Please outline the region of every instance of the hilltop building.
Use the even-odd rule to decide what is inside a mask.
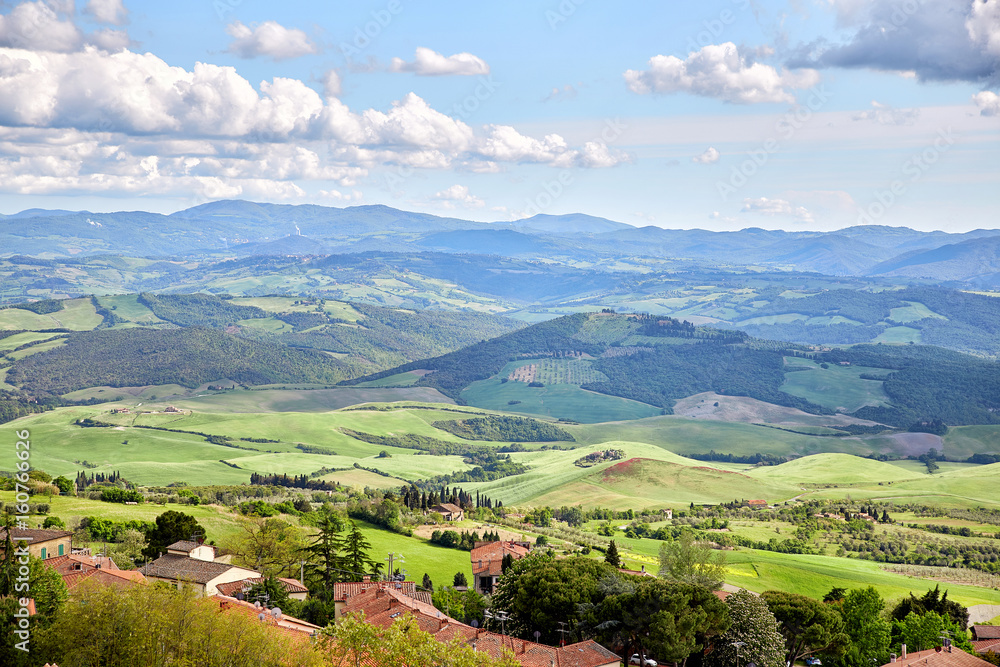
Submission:
[[[180,541],[167,546],[167,553],[139,569],[144,576],[153,581],[161,581],[178,586],[191,586],[201,595],[210,596],[219,594],[219,585],[262,577],[260,572],[235,566],[217,559],[215,547],[198,542],[188,541]]]
[[[491,594],[502,573],[502,564],[505,556],[509,556],[513,560],[518,560],[527,556],[530,550],[526,543],[510,541],[506,542],[490,542],[478,543],[470,553],[473,572],[473,585],[476,592],[482,595]]]

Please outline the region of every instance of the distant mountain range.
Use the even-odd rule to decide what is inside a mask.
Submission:
[[[953,234],[880,226],[857,226],[833,232],[792,232],[750,228],[735,232],[637,227],[585,214],[541,215],[508,223],[484,223],[404,211],[381,205],[336,208],[311,205],[284,205],[228,200],[209,203],[167,215],[144,212],[99,213],[33,209],[0,218],[0,256],[27,255],[48,258],[109,254],[145,257],[217,258],[259,256],[312,256],[373,251],[484,254],[523,259],[542,259],[570,262],[598,262],[624,257],[672,258],[706,266],[754,266],[815,272],[837,276],[894,276],[960,282],[989,287],[1000,285],[1000,229]]]

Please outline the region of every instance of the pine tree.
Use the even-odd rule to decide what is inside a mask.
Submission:
[[[427,591],[434,592],[434,587],[431,578],[428,573],[424,573],[422,581],[422,588]]]
[[[622,566],[621,560],[616,543],[613,539],[611,541],[605,555],[605,562],[620,570]]]
[[[321,510],[316,526],[319,530],[317,538],[304,549],[310,560],[309,569],[318,575],[322,583],[321,590],[316,593],[316,597],[325,600],[331,599],[333,594],[333,584],[341,579],[341,573],[343,558],[340,553],[343,545],[340,534],[344,527],[343,519],[335,512],[328,510]]]
[[[348,576],[356,580],[360,580],[361,576],[373,572],[375,563],[368,554],[372,547],[354,521],[350,521],[348,531],[342,542],[344,553],[343,558],[344,568],[350,572]]]

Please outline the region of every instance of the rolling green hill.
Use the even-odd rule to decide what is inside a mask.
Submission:
[[[568,315],[434,358],[414,362],[346,383],[353,384],[408,374],[413,386],[433,387],[455,400],[484,408],[509,410],[586,422],[651,416],[644,405],[670,413],[678,400],[706,392],[745,397],[818,415],[846,414],[903,429],[926,430],[920,424],[938,421],[948,425],[1000,424],[999,386],[1000,368],[996,362],[930,346],[863,345],[843,350],[819,351],[773,341],[751,339],[744,334],[696,326],[668,318],[605,312]],[[626,399],[616,404],[604,397]],[[541,380],[558,380],[551,387]]]
[[[174,385],[191,389],[214,381],[231,385],[327,385],[418,358],[438,354],[519,328],[517,321],[484,313],[412,311],[316,299],[285,297],[226,299],[206,294],[172,295],[140,294],[36,302],[0,309],[0,371],[6,392],[0,399],[0,420],[37,410],[39,401],[51,403],[54,396],[75,393],[66,400],[112,399],[122,393],[97,389]],[[436,400],[425,391],[409,395]]]

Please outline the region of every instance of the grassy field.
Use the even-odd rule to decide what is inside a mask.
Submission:
[[[120,521],[132,519],[155,521],[156,517],[169,510],[178,511],[193,516],[206,531],[206,540],[220,544],[238,532],[237,515],[218,505],[201,505],[197,506],[173,504],[157,505],[148,503],[135,506],[104,502],[69,496],[43,497],[50,506],[49,516],[58,516],[70,527],[83,518],[91,516]],[[389,552],[404,555],[403,569],[408,572],[408,579],[420,583],[424,572],[429,573],[435,585],[451,584],[454,574],[462,570],[471,581],[471,564],[469,552],[440,547],[420,538],[402,536],[363,522],[357,522],[372,548],[369,555],[377,562],[384,560]],[[0,492],[0,501],[14,503],[14,492]],[[282,515],[282,519],[298,524],[297,518]],[[470,529],[476,527],[470,523]]]
[[[48,340],[58,334],[39,332],[30,332],[30,331],[9,336],[0,340],[0,352],[11,350],[22,345],[38,341]]]
[[[827,498],[894,498],[904,501],[925,498],[956,507],[1000,504],[993,490],[1000,474],[1000,465],[943,464],[940,473],[928,476],[917,462],[887,463],[847,455],[868,453],[871,449],[866,439],[811,436],[747,424],[661,416],[615,423],[563,425],[577,440],[559,445],[568,449],[541,449],[544,443],[526,443],[528,451],[511,454],[530,468],[526,473],[490,482],[461,485],[469,490],[480,490],[508,504],[550,505],[577,504],[620,508],[669,507],[759,498],[778,503],[796,496]],[[309,474],[322,468],[345,469],[327,476],[347,484],[387,488],[401,485],[401,480],[419,480],[471,469],[459,456],[429,456],[414,450],[368,443],[343,434],[342,428],[383,436],[415,434],[453,442],[466,442],[431,425],[437,420],[454,420],[465,414],[482,414],[475,407],[438,409],[432,404],[384,410],[317,410],[310,412],[269,412],[214,411],[200,399],[173,401],[184,413],[162,413],[165,403],[132,397],[128,402],[156,412],[113,415],[109,405],[63,408],[17,420],[10,428],[30,430],[34,444],[32,464],[52,474],[72,476],[84,468],[94,472],[118,471],[136,484],[161,484],[184,480],[190,484],[245,483],[251,472]],[[760,451],[804,456],[778,466],[758,467],[691,460],[678,454],[705,452],[713,447],[744,455]],[[575,466],[573,462],[591,452],[610,448],[625,449],[626,458],[642,460],[632,473],[609,461],[588,469]],[[109,428],[82,428],[73,422],[87,416],[115,425]],[[228,436],[238,448],[212,444],[196,433]],[[223,392],[216,397],[251,399],[270,392]],[[12,469],[14,460],[0,454],[0,469]],[[996,436],[992,431],[965,433],[964,438]],[[384,472],[389,478],[354,468],[355,464]],[[356,392],[412,391],[404,389],[350,389]],[[253,443],[239,438],[264,438],[275,442]],[[184,432],[160,431],[136,426],[176,429]],[[320,452],[302,452],[298,443]],[[322,390],[300,392],[305,395],[321,395]],[[480,444],[499,447],[502,442]]]
[[[896,344],[907,344],[909,343],[918,344],[922,342],[922,335],[920,330],[910,327],[899,326],[887,328],[872,341],[877,343]]]
[[[416,383],[421,377],[419,373],[410,371],[396,374],[382,378],[357,384],[356,387],[367,388],[402,387],[409,387]]]
[[[867,405],[877,406],[888,404],[888,399],[883,390],[881,381],[860,379],[859,375],[866,373],[878,375],[886,373],[885,369],[878,369],[855,366],[846,366],[832,365],[825,369],[816,363],[800,359],[786,359],[787,364],[810,369],[786,373],[784,383],[780,386],[781,391],[806,399],[814,403],[846,412],[853,412]]]
[[[742,548],[734,551],[725,552],[727,563],[726,583],[757,592],[768,590],[783,590],[821,599],[831,588],[839,586],[849,590],[873,585],[886,600],[895,601],[905,597],[911,591],[919,595],[940,582],[886,572],[877,562],[826,556],[784,554]],[[615,538],[622,547],[626,563],[637,570],[642,565],[654,573],[658,567],[657,554],[660,543],[654,540],[632,540]],[[949,597],[965,605],[986,604],[1000,604],[1000,591],[980,587],[948,583],[941,586],[949,590]]]
[[[743,473],[698,465],[685,464],[653,459],[634,458],[623,461],[587,469],[587,474],[531,499],[528,504],[554,506],[580,504],[618,509],[680,507],[692,503],[714,503],[736,499],[765,499],[771,502],[785,501],[802,491],[791,485],[756,479]]]
[[[470,552],[447,548],[432,544],[426,540],[415,537],[405,537],[362,522],[357,522],[372,546],[371,555],[377,562],[385,562],[390,552],[397,555],[402,554],[403,560],[400,566],[407,576],[407,580],[416,582],[420,586],[424,572],[429,574],[435,587],[452,584],[455,572],[464,572],[468,581],[472,582],[472,572]]]
[[[889,319],[894,322],[905,323],[927,318],[947,320],[948,318],[929,309],[925,304],[917,302],[907,301],[908,306],[895,308],[891,309]]]
[[[920,476],[920,472],[912,472],[891,464],[838,453],[824,453],[798,459],[776,466],[763,466],[746,473],[755,478],[772,482],[794,485],[841,484],[873,484],[877,485],[881,482],[894,482],[913,479]]]
[[[662,409],[638,401],[586,391],[576,385],[568,384],[547,385],[543,387],[530,387],[522,382],[502,382],[497,377],[475,382],[462,392],[461,397],[467,404],[487,409],[566,419],[583,423],[593,423],[640,419],[660,414]]]
[[[156,517],[168,510],[179,511],[193,516],[206,529],[206,540],[218,542],[237,531],[236,516],[219,505],[201,505],[197,506],[173,504],[159,505],[148,503],[132,506],[116,503],[109,503],[72,496],[58,496],[48,497],[38,496],[35,501],[50,503],[49,515],[59,517],[69,526],[88,516],[117,520],[135,519],[149,521],[154,521]],[[9,503],[14,502],[14,492],[0,491],[0,500]],[[43,519],[38,517],[39,522]]]
[[[98,298],[98,302],[104,307],[110,310],[119,317],[133,323],[145,325],[161,324],[166,323],[159,318],[146,306],[138,302],[138,294],[130,294],[128,295],[104,296]]]
[[[52,349],[66,345],[66,338],[60,338],[55,338],[21,350],[9,352],[6,355],[8,359],[17,360]]]

